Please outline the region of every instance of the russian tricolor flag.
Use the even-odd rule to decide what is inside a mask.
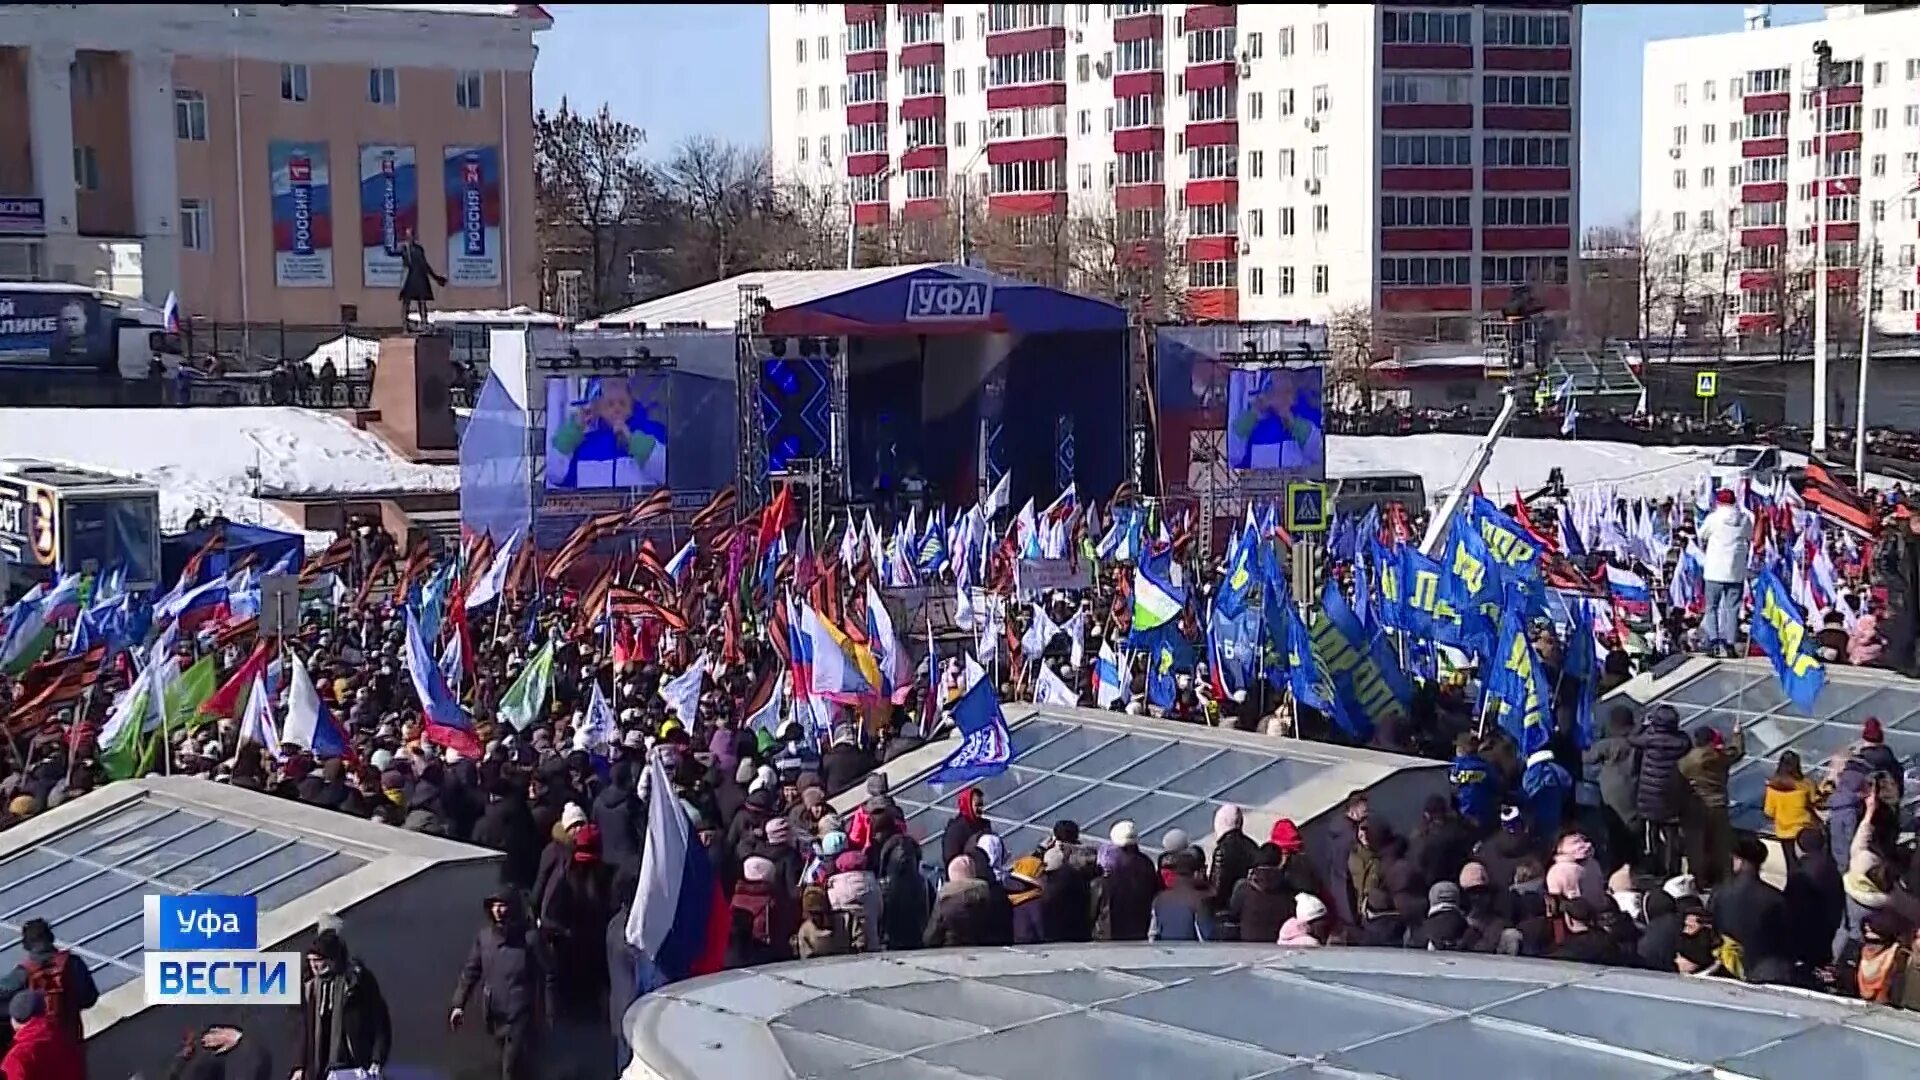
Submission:
[[[1645,579],[1635,572],[1607,564],[1605,568],[1614,604],[1630,616],[1645,617],[1651,615],[1651,595]]]
[[[688,818],[675,796],[672,780],[659,756],[653,756],[648,766],[649,813],[639,881],[625,929],[626,939],[670,982],[723,970],[731,924],[729,906],[703,846],[693,837]]]
[[[851,641],[816,613],[810,605],[802,605],[800,630],[811,661],[810,689],[813,694],[839,703],[857,705],[873,700],[879,694],[877,674],[862,669],[872,667],[870,657],[864,665]]]
[[[287,715],[281,734],[282,741],[307,749],[317,760],[348,757],[348,744],[344,732],[320,699],[306,667],[297,655],[291,655],[292,670]]]
[[[437,745],[449,747],[476,760],[481,756],[481,749],[469,718],[449,689],[442,674],[430,655],[412,610],[408,608],[406,631],[407,667],[422,708],[426,737]],[[291,736],[293,720],[290,716],[287,735]]]

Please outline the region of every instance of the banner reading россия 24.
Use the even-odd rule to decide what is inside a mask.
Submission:
[[[444,149],[444,177],[447,237],[446,276],[451,287],[488,287],[500,285],[502,278],[501,254],[502,228],[501,156],[497,146],[451,146]]]

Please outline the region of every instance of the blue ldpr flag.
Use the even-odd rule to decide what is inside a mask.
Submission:
[[[1801,710],[1811,710],[1826,682],[1825,667],[1814,652],[1804,621],[1789,592],[1770,568],[1756,578],[1753,587],[1753,610],[1749,636],[1773,664],[1783,692]]]
[[[1592,623],[1592,613],[1587,600],[1583,598],[1569,604],[1572,623],[1564,655],[1563,678],[1570,678],[1579,682],[1576,724],[1579,746],[1583,751],[1591,745],[1593,738],[1593,718],[1598,669]]]
[[[1483,702],[1494,702],[1498,708],[1498,722],[1519,747],[1522,761],[1539,750],[1547,749],[1553,730],[1551,695],[1543,667],[1526,636],[1524,622],[1516,613],[1509,611],[1501,623],[1500,646],[1493,667],[1484,684]]]
[[[961,741],[927,780],[934,784],[965,783],[1003,773],[1012,760],[1012,750],[1006,721],[990,679],[980,678],[954,703],[950,711],[961,734]]]
[[[1341,722],[1336,714],[1334,689],[1323,665],[1312,649],[1312,641],[1303,620],[1290,604],[1280,609],[1280,617],[1274,621],[1282,626],[1287,645],[1285,656],[1287,685],[1297,704],[1308,706]]]

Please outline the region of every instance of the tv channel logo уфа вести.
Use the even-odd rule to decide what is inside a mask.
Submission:
[[[144,988],[148,1005],[215,1004],[230,1006],[299,1005],[302,978],[301,956],[293,952],[258,953],[258,900],[249,896],[190,894],[144,896]]]

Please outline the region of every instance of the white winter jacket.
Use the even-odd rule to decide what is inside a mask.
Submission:
[[[1704,549],[1703,577],[1707,582],[1740,583],[1745,581],[1750,562],[1754,520],[1752,514],[1737,504],[1716,506],[1699,528],[1699,537]]]

